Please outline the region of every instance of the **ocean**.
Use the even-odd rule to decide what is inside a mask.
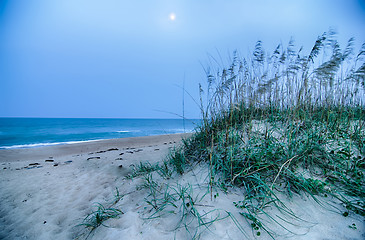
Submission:
[[[165,119],[114,119],[62,118],[0,118],[0,149],[25,148],[64,144],[69,144],[81,142],[109,139],[133,137],[168,134],[193,132],[201,120]]]

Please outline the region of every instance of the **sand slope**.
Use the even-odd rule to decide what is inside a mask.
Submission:
[[[207,184],[208,170],[204,164],[198,166],[181,176],[174,174],[171,179],[164,179],[156,173],[149,176],[141,176],[130,179],[126,178],[140,161],[154,163],[163,161],[170,150],[186,135],[178,134],[102,141],[87,143],[26,149],[0,150],[0,239],[86,239],[121,239],[191,239],[198,236],[202,239],[254,239],[256,234],[240,215],[239,210],[231,203],[240,201],[243,195],[239,189],[229,189],[227,194],[215,187],[212,196],[208,191],[209,187]],[[275,235],[275,239],[364,239],[364,218],[352,215],[345,217],[338,213],[345,209],[327,209],[319,206],[313,199],[303,196],[294,196],[293,200],[284,201],[302,220],[298,221],[293,218],[287,220],[299,226],[286,226],[297,234],[291,234],[274,224],[268,225],[280,235]],[[97,203],[119,209],[124,213],[117,218],[107,220],[103,223],[108,227],[100,226],[88,236],[88,230],[82,226],[78,226],[86,216],[96,209]],[[170,199],[171,204],[166,204],[166,208],[158,212],[145,201],[163,201],[164,197],[160,193],[169,194],[176,199]],[[191,206],[186,205],[187,196],[191,196],[194,200],[196,212],[206,224],[212,219],[223,219],[204,226],[192,215]],[[146,184],[146,178],[157,183],[157,191],[155,196],[150,194],[154,192]],[[116,188],[123,197],[115,205]],[[269,239],[268,235],[263,230],[257,239]],[[177,196],[183,192],[186,194],[180,200]],[[268,209],[273,214],[277,213],[275,209]],[[356,224],[356,229],[349,228],[352,224]]]

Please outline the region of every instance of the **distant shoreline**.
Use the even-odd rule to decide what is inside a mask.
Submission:
[[[60,155],[78,154],[87,152],[89,149],[93,149],[97,151],[106,147],[111,147],[130,146],[128,147],[138,146],[155,142],[167,141],[169,138],[174,139],[177,137],[185,138],[191,136],[193,133],[177,133],[175,134],[171,134],[157,135],[137,137],[133,137],[110,139],[83,141],[73,143],[52,145],[35,147],[27,148],[22,148],[0,149],[0,162],[10,162],[24,160],[34,160],[40,158],[45,158],[50,157],[47,155],[62,156]]]
[[[75,141],[55,142],[40,143],[28,144],[17,145],[7,146],[0,146],[0,151],[4,150],[19,149],[27,149],[38,148],[56,146],[65,145],[69,145],[86,143],[104,141],[121,139],[134,138],[147,137],[165,135],[174,135],[172,134],[159,134],[157,135],[140,136],[134,137],[123,137],[119,138],[101,139],[95,139],[85,140]],[[192,134],[192,132],[187,132],[185,133],[173,133],[176,134]]]

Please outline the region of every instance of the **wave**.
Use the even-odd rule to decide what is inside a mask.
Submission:
[[[121,130],[119,131],[115,131],[118,133],[130,133],[135,132],[133,133],[137,132],[141,132],[141,130]]]
[[[96,139],[98,140],[94,140],[76,141],[61,142],[47,143],[42,143],[28,144],[20,145],[4,146],[0,146],[0,149],[10,149],[27,148],[31,148],[40,147],[49,146],[60,145],[73,144],[80,143],[93,142],[102,140],[106,140],[104,139]]]

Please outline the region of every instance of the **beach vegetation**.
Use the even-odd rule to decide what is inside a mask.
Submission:
[[[118,208],[113,207],[124,197],[120,193],[118,189],[119,188],[116,188],[116,192],[114,196],[114,201],[107,207],[100,203],[96,203],[94,207],[95,210],[94,210],[84,218],[82,223],[76,226],[81,226],[86,228],[89,230],[87,233],[83,233],[79,235],[76,239],[80,239],[84,237],[85,235],[85,239],[88,239],[89,237],[94,231],[96,229],[100,226],[108,227],[104,222],[109,219],[118,218],[121,216],[119,215],[125,214]]]
[[[322,207],[337,211],[345,217],[355,214],[365,217],[365,43],[357,54],[354,49],[354,39],[350,39],[343,51],[336,39],[336,33],[330,30],[317,38],[312,48],[307,55],[303,54],[303,48],[297,50],[292,38],[286,46],[279,44],[272,53],[265,51],[262,42],[258,41],[252,54],[245,58],[234,52],[230,62],[225,69],[221,63],[218,67],[211,66],[206,69],[207,87],[199,86],[202,121],[192,136],[183,140],[182,144],[172,149],[167,159],[161,163],[140,162],[126,179],[140,178],[144,181],[136,190],[146,189],[147,193],[145,200],[148,220],[173,216],[171,232],[186,232],[186,239],[198,239],[210,230],[212,224],[225,219],[230,219],[245,238],[250,238],[245,223],[251,229],[253,237],[269,237],[273,239],[279,234],[296,234],[291,227],[306,227],[312,223],[297,216],[295,211],[287,206],[288,200],[294,199],[301,195],[312,199]],[[233,208],[238,209],[240,215],[209,205],[234,189],[242,193],[240,200],[232,202]],[[184,176],[193,177],[195,182],[186,181]],[[355,229],[356,225],[348,226]]]
[[[120,194],[119,190],[116,186],[116,192],[114,196],[114,200],[113,204],[115,204],[119,202],[123,197],[123,194]]]
[[[146,161],[145,162],[141,162],[137,165],[133,166],[132,173],[131,173],[125,177],[128,179],[132,179],[136,177],[144,175],[148,175],[150,173],[159,169],[159,164],[154,164],[153,166],[150,162]]]
[[[303,48],[297,49],[292,38],[286,46],[279,44],[272,53],[265,51],[261,41],[257,42],[252,54],[245,58],[234,52],[231,63],[224,67],[220,63],[218,67],[211,66],[206,69],[207,88],[200,87],[200,97],[202,117],[202,123],[191,138],[185,140],[180,148],[173,150],[169,163],[178,174],[186,174],[189,170],[200,164],[206,164],[209,169],[208,186],[210,193],[215,186],[225,190],[233,187],[243,189],[242,201],[233,203],[241,212],[241,216],[249,222],[258,236],[264,231],[274,238],[274,233],[266,227],[264,222],[270,220],[287,229],[288,221],[279,215],[271,216],[266,209],[274,206],[280,213],[295,219],[295,215],[283,202],[283,198],[291,198],[299,194],[304,194],[312,198],[324,208],[328,202],[324,198],[337,199],[341,206],[337,208],[348,215],[353,213],[365,216],[365,87],[365,42],[356,54],[354,48],[354,38],[349,39],[345,48],[341,49],[335,32],[331,30],[318,37],[308,55],[303,54]]]
[[[173,169],[169,167],[169,162],[167,161],[162,161],[164,162],[160,165],[159,166],[157,170],[158,174],[165,179],[169,179],[171,178],[173,173]]]
[[[102,204],[98,203],[95,210],[91,213],[84,219],[84,223],[80,224],[88,228],[92,231],[101,225],[105,226],[107,226],[103,224],[104,221],[111,218],[115,218],[124,213],[120,210],[115,208],[105,208]]]
[[[171,223],[171,231],[175,232],[182,229],[187,235],[185,236],[189,239],[200,239],[200,237],[204,231],[209,231],[209,228],[214,222],[222,220],[226,218],[231,217],[230,213],[220,209],[213,209],[206,211],[206,207],[212,207],[202,203],[207,196],[208,192],[198,187],[194,192],[194,186],[189,183],[182,185],[184,184],[177,183],[170,185],[162,181],[154,180],[154,174],[152,173],[145,177],[145,181],[144,186],[148,188],[148,194],[144,201],[152,208],[149,211],[150,213],[147,219],[153,219],[167,217],[173,215],[175,220]]]

